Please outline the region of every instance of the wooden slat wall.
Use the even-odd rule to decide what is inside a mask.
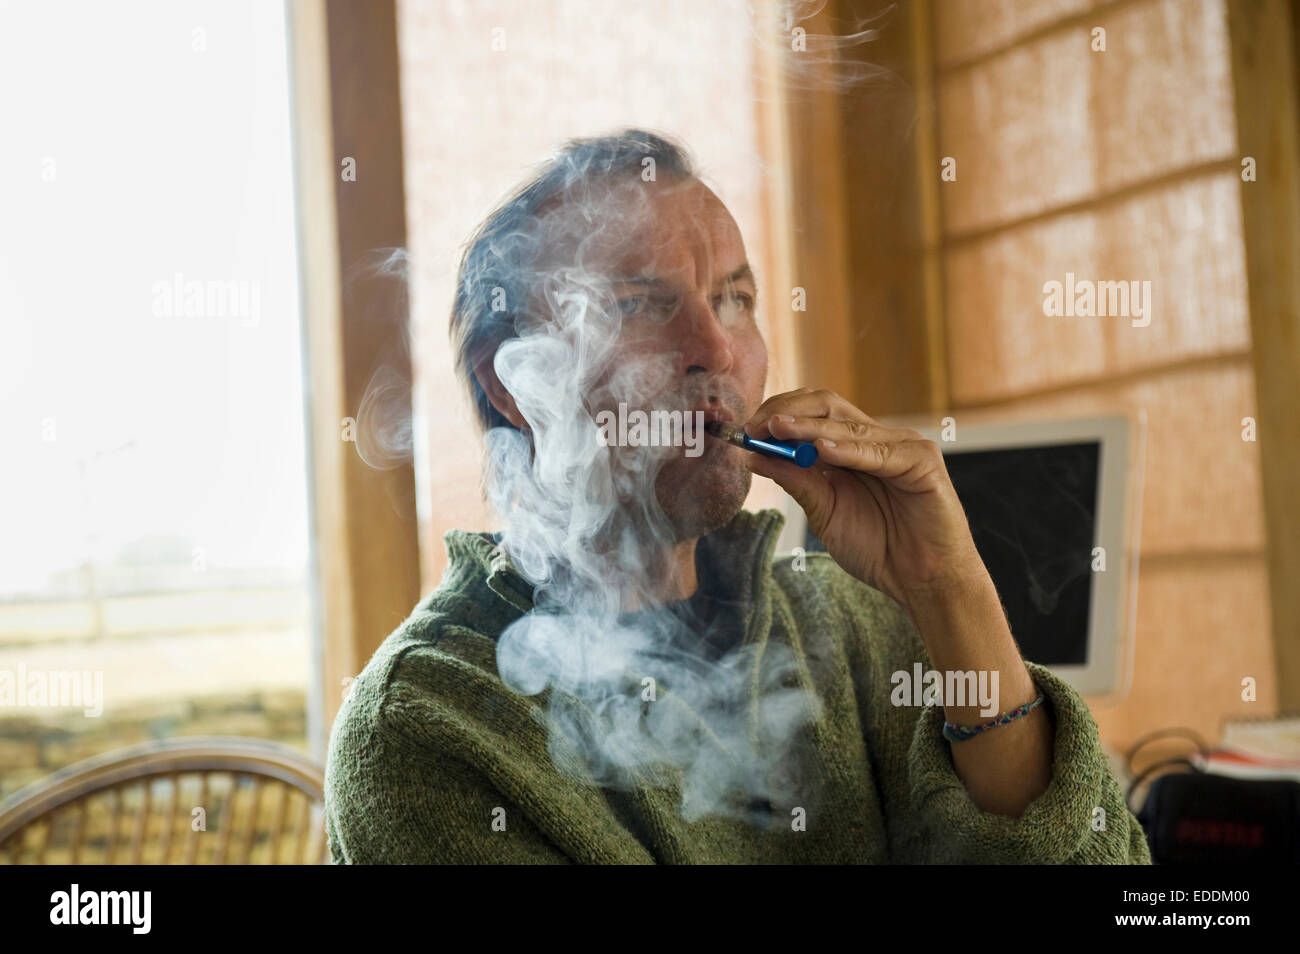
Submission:
[[[1282,695],[1276,678],[1266,542],[1260,445],[1241,440],[1241,418],[1256,415],[1256,360],[1273,335],[1262,339],[1247,286],[1249,219],[1243,219],[1237,124],[1225,3],[1161,0],[1014,2],[991,5],[935,0],[939,152],[957,158],[958,181],[942,184],[947,349],[955,414],[1060,415],[1146,410],[1148,429],[1134,682],[1126,701],[1096,712],[1104,737],[1121,747],[1154,728],[1185,724],[1216,740],[1223,717],[1269,715]],[[1068,270],[1085,279],[1151,280],[1155,312],[1149,328],[1116,319],[1049,319],[1042,314],[1043,282],[1064,279]],[[1258,679],[1258,702],[1241,701],[1241,679]],[[1107,51],[1090,50],[1093,27],[1106,29]]]

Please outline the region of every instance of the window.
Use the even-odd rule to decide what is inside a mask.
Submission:
[[[258,2],[181,5],[159,2],[120,7],[93,3],[10,5],[0,43],[0,84],[7,141],[0,162],[0,402],[5,410],[7,443],[0,501],[0,690],[7,673],[14,694],[0,708],[0,797],[85,756],[147,739],[200,734],[253,735],[305,746],[309,632],[307,491],[285,31],[282,7]],[[71,706],[58,697],[59,673],[91,693]]]

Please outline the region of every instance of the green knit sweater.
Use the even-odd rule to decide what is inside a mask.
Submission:
[[[445,536],[450,561],[441,584],[381,646],[354,683],[332,729],[326,771],[326,825],[334,863],[946,863],[1151,863],[1146,841],[1110,772],[1090,711],[1074,690],[1041,666],[1026,664],[1049,700],[1055,733],[1050,787],[1017,819],[983,812],[972,803],[953,767],[940,708],[891,705],[891,673],[930,662],[912,622],[892,599],[846,574],[825,554],[808,554],[802,567],[772,556],[783,518],[778,511],[740,512],[728,526],[698,541],[700,586],[742,608],[745,641],[785,645],[794,653],[805,682],[823,701],[801,762],[815,777],[819,794],[798,825],[789,806],[775,806],[769,827],[715,815],[688,824],[680,815],[681,794],[674,786],[621,792],[585,784],[555,770],[547,751],[546,693],[528,698],[509,691],[496,673],[495,640],[511,622],[530,610],[532,589],[489,535],[452,531]]]

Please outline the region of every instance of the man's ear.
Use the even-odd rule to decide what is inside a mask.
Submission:
[[[493,407],[515,427],[520,430],[527,430],[527,425],[518,408],[513,397],[500,381],[494,369],[495,352],[479,359],[474,366],[474,374]]]

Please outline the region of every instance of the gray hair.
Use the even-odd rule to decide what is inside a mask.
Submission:
[[[473,370],[478,362],[493,355],[502,342],[519,334],[525,317],[521,309],[530,298],[531,265],[539,251],[537,235],[530,227],[546,204],[595,178],[630,172],[640,173],[647,159],[653,159],[656,175],[695,179],[697,175],[686,148],[665,137],[639,129],[627,129],[610,136],[569,140],[527,180],[492,211],[470,239],[460,264],[450,323],[457,372],[468,389],[479,425],[484,429],[514,426],[493,406]]]

